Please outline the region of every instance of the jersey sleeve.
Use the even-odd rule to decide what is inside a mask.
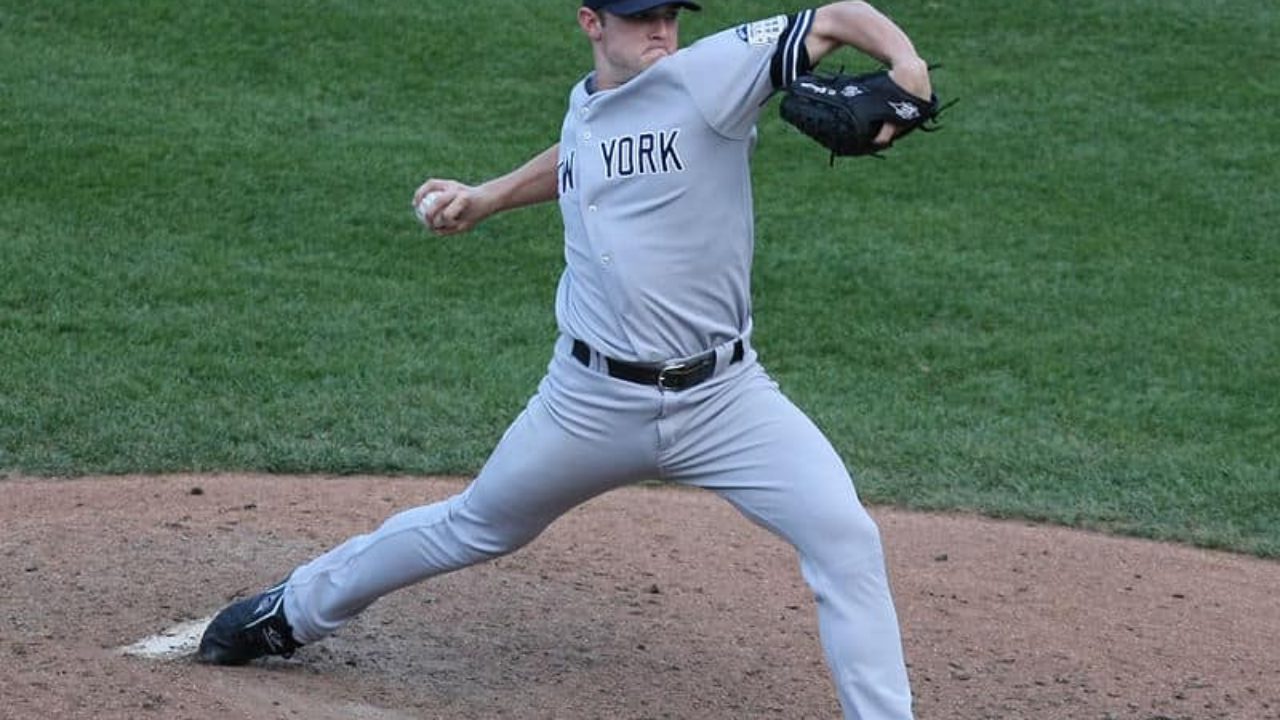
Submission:
[[[682,81],[709,125],[722,134],[732,137],[746,137],[754,126],[763,105],[775,91],[786,87],[799,76],[809,72],[811,65],[805,42],[813,23],[814,10],[810,9],[791,15],[780,15],[730,28],[708,37],[689,47],[680,57]]]

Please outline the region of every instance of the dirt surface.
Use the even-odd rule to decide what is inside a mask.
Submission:
[[[421,584],[385,598],[340,633],[295,655],[235,669],[125,655],[120,648],[210,615],[237,594],[255,591],[347,536],[369,530],[397,509],[447,497],[462,488],[460,480],[428,479],[185,476],[63,480],[0,479],[0,718],[250,718],[467,719],[837,718],[838,710],[817,642],[813,606],[790,549],[707,492],[641,487],[606,494],[564,517],[533,544],[509,557]],[[920,719],[1277,719],[1280,711],[1280,563],[1039,526],[872,508],[884,536]]]

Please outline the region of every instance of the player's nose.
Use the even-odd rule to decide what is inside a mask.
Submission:
[[[654,39],[664,39],[672,36],[677,26],[677,22],[675,18],[658,16],[654,21],[651,27],[651,37]]]

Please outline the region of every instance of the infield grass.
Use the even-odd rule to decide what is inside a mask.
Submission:
[[[240,469],[278,472],[473,473],[536,385],[556,331],[550,307],[561,258],[559,216],[550,205],[498,217],[465,238],[430,239],[415,224],[407,201],[430,174],[479,181],[510,169],[556,140],[567,90],[590,62],[569,2],[312,1],[283,3],[0,0],[0,471],[57,475]],[[905,140],[885,159],[837,163],[765,111],[755,166],[759,242],[756,270],[757,348],[786,391],[820,423],[855,471],[866,500],[917,508],[973,510],[1280,556],[1280,123],[1280,84],[1266,68],[1280,67],[1280,11],[1272,1],[894,3],[882,3],[935,62],[938,93],[961,99],[938,134]],[[714,2],[684,23],[686,41],[740,20],[804,6],[800,3]],[[850,53],[827,65],[870,66]]]

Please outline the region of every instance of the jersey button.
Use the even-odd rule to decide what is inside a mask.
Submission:
[[[597,205],[593,204],[588,206],[588,210],[591,212],[596,212],[598,209]]]
[[[606,253],[601,256],[601,263],[605,265],[609,265],[613,259],[610,254]]]
[[[591,138],[591,132],[589,131],[584,131],[582,136],[584,140],[590,140]]]

